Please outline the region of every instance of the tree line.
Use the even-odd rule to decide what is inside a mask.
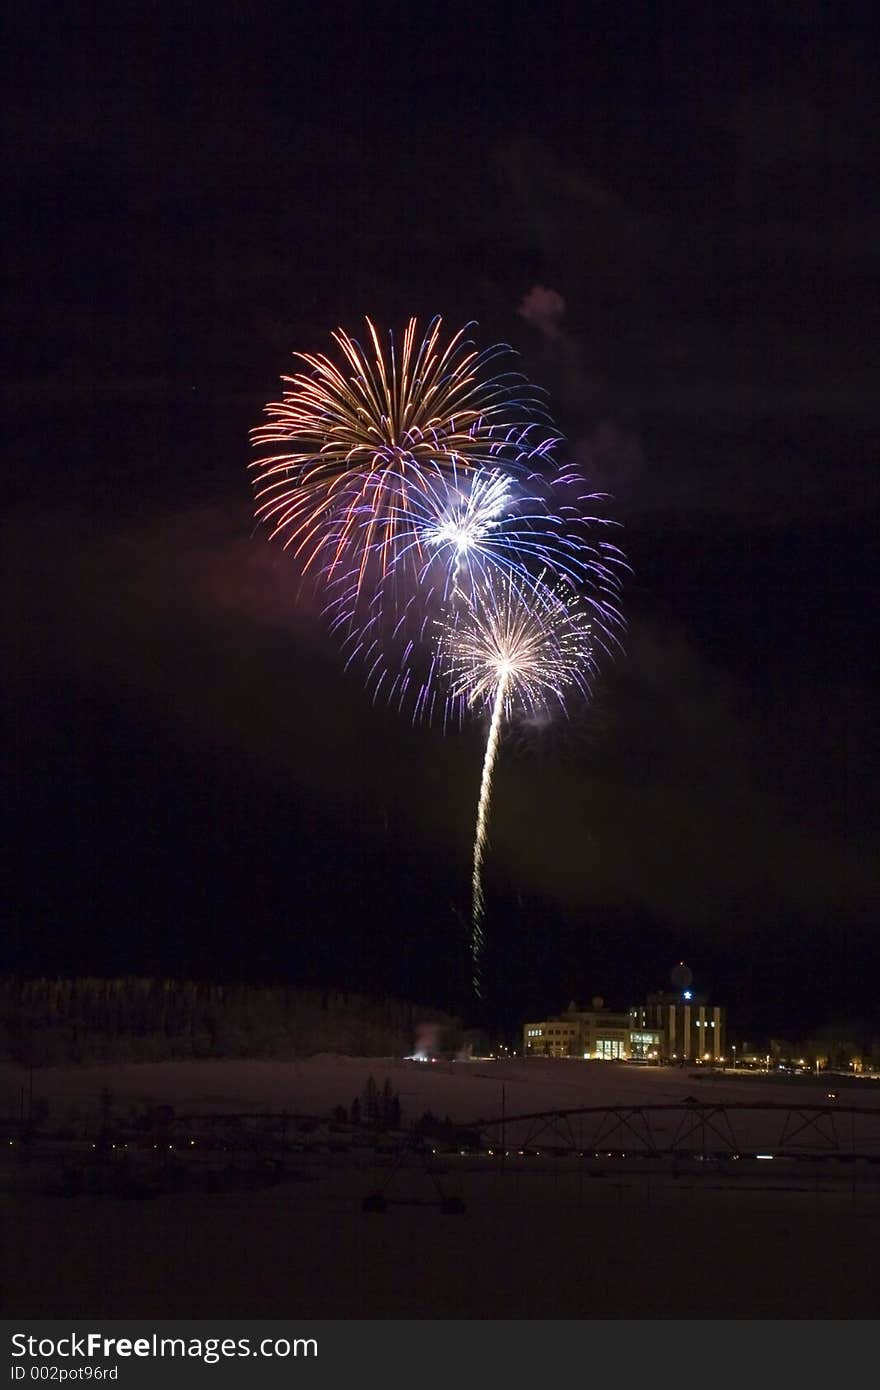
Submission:
[[[32,1066],[110,1061],[151,1061],[194,1058],[304,1057],[324,1052],[363,1056],[401,1056],[411,1051],[419,1027],[434,1023],[451,1049],[460,1041],[460,1022],[441,1011],[390,997],[373,997],[345,991],[295,987],[228,984],[137,977],[29,979],[0,976],[0,1058]]]

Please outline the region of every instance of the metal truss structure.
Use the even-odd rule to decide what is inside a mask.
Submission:
[[[466,1127],[480,1151],[524,1155],[549,1154],[582,1158],[604,1157],[729,1159],[747,1157],[863,1159],[880,1163],[880,1107],[764,1103],[709,1103],[691,1099],[679,1103],[590,1107],[507,1116],[473,1122]]]

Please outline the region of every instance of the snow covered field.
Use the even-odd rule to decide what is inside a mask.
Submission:
[[[284,1110],[319,1115],[338,1105],[349,1106],[372,1075],[381,1089],[386,1076],[401,1099],[404,1124],[415,1122],[426,1110],[461,1121],[520,1113],[587,1106],[677,1103],[689,1096],[714,1101],[825,1104],[828,1089],[837,1089],[841,1104],[880,1106],[880,1082],[849,1078],[767,1077],[760,1073],[714,1074],[708,1071],[611,1063],[530,1059],[421,1063],[399,1059],[322,1056],[300,1061],[229,1060],[172,1062],[37,1069],[33,1073],[33,1098],[49,1102],[51,1120],[60,1122],[71,1109],[84,1114],[98,1109],[101,1091],[108,1088],[117,1107],[169,1104],[179,1112]],[[19,1112],[22,1089],[27,1093],[32,1079],[22,1068],[0,1063],[0,1115],[11,1117]]]
[[[747,1179],[726,1180],[721,1173],[590,1166],[567,1159],[512,1159],[504,1171],[480,1155],[440,1155],[431,1175],[423,1159],[410,1153],[399,1169],[392,1154],[355,1149],[296,1158],[274,1185],[248,1190],[170,1192],[147,1202],[92,1195],[54,1197],[3,1169],[3,1316],[130,1317],[477,1318],[866,1318],[880,1315],[880,1188],[874,1167],[835,1169],[828,1181],[810,1169],[772,1176],[773,1164],[757,1164]],[[49,1102],[51,1122],[97,1110],[101,1088],[110,1089],[115,1109],[171,1104],[180,1113],[278,1111],[324,1113],[362,1093],[368,1076],[392,1081],[408,1124],[427,1110],[463,1121],[499,1114],[503,1084],[507,1114],[583,1105],[680,1103],[688,1096],[740,1102],[825,1103],[828,1080],[769,1081],[759,1076],[694,1077],[686,1071],[560,1062],[425,1063],[324,1057],[300,1062],[211,1062],[35,1071],[33,1100]],[[8,1067],[0,1073],[2,1115],[14,1116],[30,1076]],[[880,1107],[880,1086],[868,1082],[840,1085],[840,1103]],[[388,1198],[385,1212],[364,1211],[363,1197],[381,1188]],[[460,1198],[464,1211],[443,1213],[439,1196]]]

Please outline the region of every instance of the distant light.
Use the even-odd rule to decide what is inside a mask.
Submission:
[[[759,1160],[773,1160],[774,1156],[773,1154],[756,1154],[755,1157]]]
[[[683,998],[689,1001],[692,997],[692,994],[690,990],[685,990],[683,993]]]

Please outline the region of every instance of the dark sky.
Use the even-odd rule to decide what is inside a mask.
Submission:
[[[26,971],[133,971],[322,982],[384,990],[468,1011],[466,942],[471,836],[484,729],[441,735],[371,703],[307,605],[297,605],[291,565],[251,520],[248,435],[296,350],[328,351],[332,328],[443,314],[451,327],[473,319],[479,346],[506,340],[548,397],[566,449],[613,502],[633,571],[626,587],[627,655],[606,668],[593,705],[553,729],[513,731],[502,751],[487,868],[489,1016],[506,1022],[598,992],[623,1005],[660,983],[679,955],[746,1028],[780,1033],[840,1019],[878,1020],[876,545],[880,224],[876,23],[870,6],[553,4],[12,6],[6,41],[7,322],[13,360],[3,380],[10,434],[3,618],[12,810],[4,965]]]

